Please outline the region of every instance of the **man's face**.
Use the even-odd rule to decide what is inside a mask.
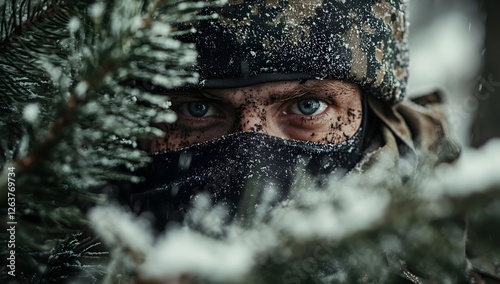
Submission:
[[[362,108],[361,91],[357,85],[335,80],[310,80],[304,82],[294,81],[272,82],[246,87],[227,89],[210,89],[193,92],[176,93],[168,94],[172,101],[172,109],[176,111],[178,118],[175,123],[161,126],[166,133],[165,137],[152,141],[150,148],[151,153],[177,149],[214,139],[235,132],[258,132],[282,138],[320,143],[339,143],[348,139],[353,136],[361,125],[362,115]]]

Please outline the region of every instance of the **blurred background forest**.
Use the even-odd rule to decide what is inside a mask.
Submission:
[[[458,140],[464,145],[481,146],[489,139],[493,137],[500,137],[500,116],[497,111],[500,107],[500,20],[498,16],[500,12],[500,2],[493,0],[415,0],[410,2],[410,25],[411,69],[409,95],[419,95],[429,90],[437,88],[444,91],[448,102],[447,107],[451,127]]]

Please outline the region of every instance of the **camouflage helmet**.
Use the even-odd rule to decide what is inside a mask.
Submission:
[[[332,78],[356,83],[365,91],[386,102],[393,103],[402,100],[406,92],[408,73],[408,50],[407,41],[406,0],[229,0],[227,4],[221,7],[205,9],[203,15],[219,15],[212,19],[199,22],[196,26],[196,31],[188,41],[195,43],[198,51],[198,62],[196,68],[200,75],[200,86],[206,88],[230,88],[247,86],[272,81]]]

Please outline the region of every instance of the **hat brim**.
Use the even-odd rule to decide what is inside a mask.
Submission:
[[[198,87],[205,89],[214,89],[235,88],[246,87],[266,83],[272,82],[287,81],[306,80],[311,79],[324,79],[320,76],[311,74],[303,73],[266,73],[262,74],[258,74],[254,76],[235,78],[208,79],[200,82]]]

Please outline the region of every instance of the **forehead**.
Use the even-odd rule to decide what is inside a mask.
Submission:
[[[244,94],[250,96],[264,96],[276,94],[281,94],[295,92],[300,88],[301,83],[298,81],[286,81],[282,82],[272,82],[255,85],[237,88],[213,89],[207,89],[206,91],[211,94],[219,96],[223,96],[239,94]]]
[[[268,98],[271,96],[284,96],[291,95],[289,96],[301,95],[309,93],[322,93],[343,94],[351,92],[355,92],[360,89],[356,84],[335,80],[308,80],[306,81],[282,81],[265,83],[246,87],[222,89],[209,89],[205,90],[208,94],[225,97],[226,96],[242,95],[259,98],[260,97]]]

